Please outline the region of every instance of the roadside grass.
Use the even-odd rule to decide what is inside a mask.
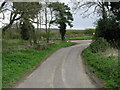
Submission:
[[[60,48],[69,46],[74,44],[76,43],[70,42],[61,42],[55,45],[52,45],[47,47],[43,50],[39,51],[34,49],[29,49],[13,50],[3,50],[2,55],[3,55],[2,58],[2,72],[3,70],[2,75],[2,87],[5,88],[13,87],[17,82],[18,81],[28,73],[35,69],[39,64],[49,56],[55,51]]]
[[[94,37],[92,36],[83,36],[81,37],[73,37],[67,39],[69,40],[90,40]]]
[[[3,39],[2,42],[2,49],[11,49],[15,48],[24,47],[28,44],[29,44],[29,41],[18,39],[10,39],[12,40]]]
[[[83,51],[83,55],[84,63],[88,66],[89,70],[96,74],[97,75],[99,75],[97,76],[101,78],[105,81],[105,85],[104,88],[120,88],[120,80],[119,75],[120,75],[118,62],[118,58],[115,56],[108,56],[108,57],[103,55],[103,53],[92,53],[89,47]]]

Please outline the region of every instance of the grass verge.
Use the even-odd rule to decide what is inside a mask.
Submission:
[[[84,50],[83,54],[84,62],[88,67],[90,71],[91,71],[97,75],[99,75],[97,76],[101,78],[105,81],[105,85],[104,88],[120,88],[120,79],[119,77],[120,73],[118,67],[119,69],[118,62],[117,58],[113,56],[105,57],[100,53],[92,53],[89,47],[88,48]]]
[[[2,66],[3,70],[2,77],[2,87],[4,88],[8,88],[14,86],[17,81],[18,81],[29,72],[35,69],[41,62],[42,61],[45,59],[55,51],[60,48],[69,46],[74,44],[76,43],[70,42],[60,42],[59,44],[46,47],[45,49],[40,51],[33,49],[16,50],[4,50],[2,53],[3,57],[2,58],[3,63]]]

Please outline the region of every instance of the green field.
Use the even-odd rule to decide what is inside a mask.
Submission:
[[[65,34],[66,39],[71,39],[75,40],[75,39],[79,40],[84,39],[82,40],[88,39],[92,39],[90,38],[94,35],[92,34],[95,33],[95,29],[88,29],[84,30],[66,30],[66,36]],[[11,41],[9,40],[15,40],[15,39],[20,41],[21,39],[20,31],[16,30],[10,30],[6,32],[4,36],[3,34],[3,39]],[[50,40],[60,40],[61,38],[59,31],[60,30],[50,30],[49,37]],[[45,41],[47,36],[46,32],[44,31],[37,31],[35,35],[36,36],[38,41]],[[31,38],[33,38],[32,35]]]
[[[92,40],[93,38],[93,36],[83,36],[81,37],[73,37],[67,39],[69,40]]]

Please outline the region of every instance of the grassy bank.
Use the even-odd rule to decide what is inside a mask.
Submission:
[[[91,71],[96,74],[105,81],[105,86],[103,87],[108,88],[120,88],[120,80],[119,76],[120,74],[118,64],[118,58],[115,56],[104,56],[104,53],[99,53],[101,52],[97,53],[92,53],[90,49],[91,48],[88,48],[84,50],[83,55],[84,61],[86,65],[87,63],[87,65],[90,70]]]
[[[76,43],[70,42],[61,42],[58,44],[46,47],[44,50],[38,51],[34,49],[26,49],[22,50],[24,49],[18,50],[5,50],[2,52],[3,56],[3,60],[2,58],[3,63],[2,66],[3,70],[2,79],[3,77],[2,83],[4,88],[7,87],[11,87],[24,76],[29,72],[36,68],[40,63],[42,61],[50,55],[55,51],[60,48],[68,46],[75,44]]]

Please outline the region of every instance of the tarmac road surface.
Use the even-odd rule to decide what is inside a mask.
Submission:
[[[93,82],[85,72],[84,65],[81,56],[82,51],[89,45],[91,41],[89,40],[76,40],[78,41],[73,41],[79,43],[76,45],[60,49],[54,53],[49,57],[34,71],[24,80],[17,85],[16,88],[97,88],[95,84]]]

